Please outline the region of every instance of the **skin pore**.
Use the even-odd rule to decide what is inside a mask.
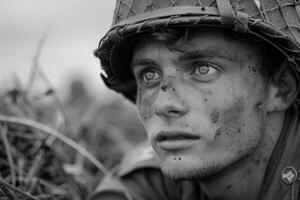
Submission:
[[[153,148],[160,159],[162,171],[168,176],[175,179],[194,180],[199,180],[202,189],[210,199],[256,199],[261,185],[267,164],[281,130],[285,113],[274,110],[276,102],[278,88],[263,77],[259,70],[262,64],[261,50],[259,45],[235,40],[220,30],[210,28],[192,29],[182,51],[172,49],[162,42],[151,40],[138,43],[134,51],[131,66],[137,82],[137,105],[141,119],[146,129]]]

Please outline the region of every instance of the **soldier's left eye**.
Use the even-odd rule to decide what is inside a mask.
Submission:
[[[221,71],[219,67],[213,64],[209,63],[207,63],[197,62],[192,65],[191,77],[195,80],[203,82],[208,82],[212,81],[216,79],[221,75],[220,71]]]
[[[206,63],[195,63],[193,66],[192,74],[201,75],[209,75],[217,72],[217,70],[212,64]]]

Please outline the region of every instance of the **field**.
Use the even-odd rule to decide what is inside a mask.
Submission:
[[[70,85],[68,97],[63,101],[58,97],[56,92],[38,66],[33,65],[29,85],[22,85],[18,80],[14,80],[14,87],[1,92],[0,97],[0,199],[6,199],[11,200],[16,199],[71,199],[76,200],[85,199],[97,185],[101,178],[118,164],[123,154],[129,150],[137,143],[145,139],[145,133],[133,108],[122,98],[117,98],[109,102],[103,97],[101,102],[92,98],[88,93],[83,83],[77,80]],[[45,83],[46,89],[37,93],[32,91],[37,76]]]

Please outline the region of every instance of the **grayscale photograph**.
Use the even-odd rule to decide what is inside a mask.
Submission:
[[[300,199],[300,0],[74,0],[0,0],[0,200],[296,200]]]

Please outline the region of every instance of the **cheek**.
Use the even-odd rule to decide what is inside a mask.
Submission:
[[[218,137],[225,136],[231,136],[239,134],[241,134],[243,126],[244,123],[241,120],[241,118],[244,114],[245,107],[244,99],[240,98],[241,99],[237,99],[233,105],[221,112],[214,111],[211,116],[212,123],[213,122],[215,122],[216,116],[217,116],[221,115],[221,119],[219,125],[215,133],[214,139],[218,139]],[[213,113],[218,113],[218,115],[217,115]]]
[[[225,146],[226,149],[231,149],[232,151],[236,151],[244,149],[248,149],[249,151],[257,145],[261,138],[265,120],[263,111],[258,112],[255,106],[247,104],[249,99],[242,97],[237,99],[233,105],[229,108],[219,112],[219,119],[216,125],[216,130],[214,136],[214,140],[216,145],[221,146]]]
[[[241,70],[240,79],[241,87],[247,89],[248,93],[248,98],[265,98],[266,94],[267,96],[266,88],[267,82],[263,76],[260,71],[261,65],[259,62],[254,62],[252,63],[248,63],[244,65],[242,72]]]
[[[137,105],[140,117],[143,123],[145,123],[151,119],[154,114],[153,104],[156,99],[158,95],[159,89],[157,89],[153,91],[149,91],[145,92],[145,90],[141,88],[138,88],[137,97]]]

